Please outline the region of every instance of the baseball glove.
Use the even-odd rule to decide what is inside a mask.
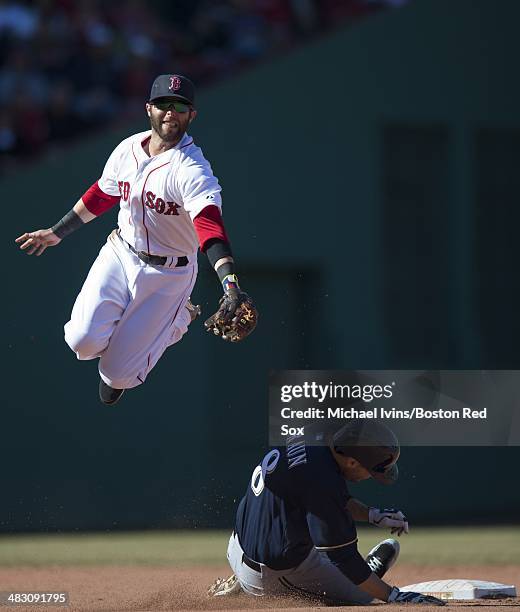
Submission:
[[[217,312],[207,319],[204,324],[207,331],[211,332],[225,340],[232,342],[237,342],[242,340],[246,337],[255,329],[258,319],[258,313],[251,298],[246,293],[234,291],[226,292],[220,300]]]

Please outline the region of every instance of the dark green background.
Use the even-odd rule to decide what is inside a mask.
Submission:
[[[417,0],[404,9],[382,13],[202,93],[193,133],[223,184],[224,215],[237,257],[243,287],[254,296],[262,316],[256,333],[240,346],[230,346],[205,334],[199,321],[181,343],[168,351],[143,386],[128,393],[117,407],[107,408],[98,403],[96,362],[77,362],[62,339],[62,328],[93,259],[116,220],[114,210],[36,260],[18,253],[11,239],[26,231],[54,224],[99,175],[108,154],[125,135],[146,129],[146,120],[119,128],[1,179],[0,194],[6,220],[7,328],[1,450],[0,531],[99,529],[183,526],[231,526],[234,507],[267,442],[267,374],[270,369],[520,368],[518,229],[520,225],[520,92],[518,74],[520,5],[514,0]],[[405,448],[402,453],[400,482],[389,490],[370,484],[356,486],[355,493],[370,503],[401,506],[414,522],[518,521],[519,448]],[[194,297],[209,315],[216,307],[220,288],[204,257]]]

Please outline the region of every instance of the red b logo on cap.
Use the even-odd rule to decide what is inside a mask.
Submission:
[[[170,84],[169,89],[173,89],[175,91],[181,88],[181,81],[179,77],[177,76],[173,76],[171,77],[170,78]]]

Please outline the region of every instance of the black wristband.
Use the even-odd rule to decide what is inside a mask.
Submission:
[[[221,259],[231,257],[232,259],[232,251],[229,243],[220,239],[211,239],[205,249],[205,252],[211,265],[214,269],[216,263]],[[223,282],[225,278],[235,273],[235,266],[233,261],[227,261],[221,264],[216,270],[216,272],[221,282]]]
[[[51,230],[58,238],[62,239],[68,235],[75,231],[84,225],[83,221],[75,211],[72,208],[66,215],[51,228]]]
[[[213,268],[219,259],[226,257],[232,257],[232,252],[230,244],[226,241],[216,238],[209,240],[207,244],[204,249],[210,263]]]

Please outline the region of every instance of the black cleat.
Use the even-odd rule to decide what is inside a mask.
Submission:
[[[368,554],[366,558],[366,561],[372,571],[381,579],[385,574],[395,563],[399,555],[400,550],[400,546],[398,541],[394,539],[386,539],[375,546]]]
[[[124,392],[124,389],[115,389],[106,384],[102,379],[100,379],[99,388],[99,397],[102,402],[107,405],[112,405],[116,403],[120,398]]]

